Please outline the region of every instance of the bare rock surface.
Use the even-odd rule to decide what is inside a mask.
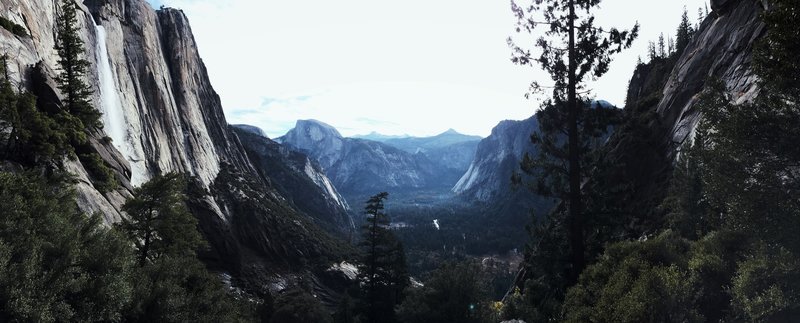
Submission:
[[[87,82],[94,91],[93,103],[101,112],[108,113],[109,105],[101,92],[116,89],[113,97],[119,104],[120,124],[104,124],[104,130],[92,134],[91,146],[114,171],[121,185],[113,191],[103,193],[94,187],[84,167],[76,160],[65,160],[65,168],[77,176],[77,202],[82,211],[101,213],[108,226],[127,216],[120,209],[134,189],[156,174],[174,171],[190,174],[196,180],[191,186],[189,203],[211,248],[202,255],[211,268],[230,273],[238,283],[256,294],[265,292],[266,281],[282,277],[309,278],[316,273],[300,265],[318,262],[339,261],[348,250],[343,243],[317,228],[310,218],[295,208],[267,181],[260,178],[236,135],[228,126],[219,97],[212,87],[187,18],[180,10],[165,8],[156,11],[145,0],[78,0],[78,24],[86,52],[84,58],[90,62]],[[61,1],[41,0],[5,0],[0,3],[0,15],[26,28],[31,36],[21,37],[0,28],[0,52],[9,54],[11,79],[16,84],[36,94],[40,104],[60,109],[60,94],[52,79],[59,69],[54,48],[56,15]],[[105,138],[112,130],[121,131],[121,142],[112,142]],[[110,84],[101,84],[101,73]]]
[[[724,1],[711,1],[715,11],[703,22],[695,36],[676,64],[663,90],[663,97],[656,108],[664,122],[672,126],[672,140],[676,143],[681,143],[692,134],[701,116],[695,107],[699,94],[710,79],[715,78],[725,83],[728,90],[737,102],[751,101],[758,93],[757,78],[751,70],[752,52],[755,44],[765,31],[765,26],[758,17],[763,10],[761,2],[746,0],[728,0]]]

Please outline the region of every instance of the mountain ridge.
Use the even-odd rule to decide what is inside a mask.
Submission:
[[[232,125],[234,131],[240,139],[250,159],[255,165],[260,175],[267,180],[295,207],[306,214],[322,227],[328,231],[345,239],[350,240],[356,232],[355,224],[350,214],[350,206],[327,177],[319,165],[306,155],[287,148],[265,136],[263,131],[257,127],[246,125]]]
[[[345,138],[333,127],[322,122],[314,120],[298,120],[295,128],[275,140],[317,160],[338,189],[349,199],[363,199],[365,195],[382,191],[397,192],[432,189],[446,192],[466,168],[458,169],[464,165],[455,163],[455,168],[443,166],[446,162],[446,156],[433,155],[434,159],[425,154],[403,150],[388,143],[356,138]],[[466,154],[470,160],[473,154],[467,146]]]

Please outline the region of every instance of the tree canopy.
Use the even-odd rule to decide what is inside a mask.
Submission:
[[[404,248],[389,227],[390,219],[384,212],[384,202],[388,197],[388,193],[383,192],[371,197],[366,203],[365,210],[367,217],[365,223],[362,227],[362,240],[360,244],[362,254],[359,268],[358,281],[363,286],[359,294],[361,303],[359,312],[365,322],[395,322],[394,307],[402,301],[404,289],[408,286],[409,280]]]
[[[55,78],[59,88],[65,97],[65,107],[69,114],[80,120],[78,132],[89,130],[102,129],[102,123],[100,119],[102,114],[91,104],[90,99],[93,92],[85,80],[90,63],[84,58],[85,52],[84,43],[80,35],[77,18],[77,4],[70,0],[62,0],[61,13],[56,20],[56,50],[59,57],[58,62],[61,68],[60,74]]]
[[[512,0],[512,9],[518,21],[516,31],[534,34],[538,33],[534,46],[538,55],[510,37],[509,42],[513,51],[512,62],[522,65],[537,65],[548,74],[553,82],[553,86],[544,86],[536,80],[532,83],[531,90],[539,93],[545,88],[552,88],[551,97],[543,102],[543,112],[539,114],[540,124],[544,130],[542,135],[532,135],[532,141],[543,149],[538,162],[532,162],[529,156],[522,163],[529,173],[536,168],[550,180],[540,182],[536,190],[549,192],[561,200],[566,215],[563,220],[568,241],[568,264],[564,284],[573,285],[586,264],[584,213],[584,199],[581,187],[584,177],[587,138],[601,136],[608,124],[597,122],[609,120],[591,112],[592,104],[588,104],[586,82],[605,74],[614,55],[631,46],[638,35],[638,22],[631,30],[607,29],[596,26],[593,11],[600,4],[599,0],[537,0],[521,5]],[[606,111],[599,107],[594,111]]]

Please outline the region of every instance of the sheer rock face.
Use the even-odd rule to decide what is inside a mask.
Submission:
[[[617,167],[602,180],[586,182],[596,190],[609,189],[621,181],[637,189],[633,196],[627,197],[629,205],[620,209],[630,208],[638,213],[654,209],[660,204],[671,177],[673,163],[681,144],[692,136],[701,116],[695,105],[707,82],[712,79],[721,80],[735,101],[741,103],[751,101],[759,94],[758,81],[751,68],[753,48],[765,32],[765,26],[759,17],[768,4],[768,0],[711,0],[713,11],[703,22],[685,50],[680,56],[671,71],[666,66],[672,62],[651,63],[639,66],[631,80],[626,101],[626,110],[640,114],[651,111],[657,111],[656,120],[643,125],[659,143],[647,148],[654,151],[652,155],[664,153],[660,159],[649,156],[640,156],[645,149],[636,146],[644,143],[653,144],[632,136],[613,136],[608,144],[609,152],[604,158]],[[523,287],[525,280],[531,278],[523,267],[518,274],[513,287]],[[650,95],[654,93],[662,93],[660,97]],[[635,178],[636,182],[624,181]]]
[[[122,175],[123,188],[139,185],[155,173],[174,171],[187,172],[197,177],[205,186],[209,186],[217,176],[221,163],[226,162],[245,169],[249,166],[234,136],[228,132],[219,99],[210,84],[187,21],[182,12],[172,9],[154,10],[143,0],[119,0],[111,1],[87,0],[85,5],[79,3],[78,23],[86,51],[85,59],[90,62],[89,83],[95,92],[93,101],[96,107],[101,107],[97,67],[97,36],[95,21],[106,29],[108,54],[125,121],[128,143],[132,147],[133,159],[110,162]],[[40,62],[46,76],[51,79],[59,69],[54,44],[55,17],[58,11],[58,1],[37,1],[11,0],[0,3],[0,12],[5,17],[25,27],[32,37],[18,37],[0,29],[0,46],[12,57],[11,72],[13,81],[33,87],[30,67]],[[77,186],[81,198],[92,203],[80,203],[88,211],[104,213],[110,222],[120,218],[118,201],[101,201],[87,180]],[[138,164],[144,172],[130,184],[130,164]],[[113,150],[111,144],[95,144],[96,149],[108,151]],[[57,93],[50,79],[45,84]],[[102,154],[108,162],[112,153]],[[83,167],[75,164],[76,170]]]
[[[453,188],[453,192],[463,197],[483,202],[495,200],[511,193],[511,178],[514,171],[519,171],[519,164],[525,153],[534,154],[536,149],[530,139],[531,134],[538,132],[538,121],[535,116],[522,121],[514,121],[506,120],[497,125],[492,131],[491,135],[480,142],[475,157],[468,170]]]
[[[325,170],[331,169],[338,161],[342,159],[345,149],[345,138],[333,127],[327,124],[314,120],[298,120],[295,127],[284,136],[278,139],[279,142],[304,150],[311,152],[310,156],[316,159]]]
[[[712,10],[719,10],[723,8],[731,2],[734,2],[730,0],[711,0],[711,6]]]
[[[119,98],[125,134],[125,143],[112,143],[102,139],[107,134],[102,130],[92,136],[91,145],[115,171],[121,185],[113,192],[100,192],[93,187],[84,168],[79,161],[66,161],[66,168],[77,175],[78,204],[85,212],[101,212],[109,225],[122,219],[121,206],[135,188],[156,174],[171,171],[186,172],[198,180],[189,204],[212,247],[205,257],[220,270],[228,271],[252,284],[252,290],[259,292],[268,276],[276,279],[278,267],[297,279],[295,264],[308,260],[340,257],[339,240],[331,239],[299,212],[267,181],[258,176],[238,138],[228,126],[218,97],[211,85],[187,19],[181,11],[173,9],[155,10],[143,0],[79,0],[78,24],[90,66],[87,81],[94,90],[93,104],[103,111],[100,93],[97,23],[105,29],[108,57]],[[59,69],[54,45],[55,18],[60,9],[60,1],[5,0],[0,3],[0,15],[25,27],[32,36],[18,37],[0,27],[0,49],[10,55],[10,72],[12,80],[39,95],[40,104],[60,104],[53,78]],[[115,145],[127,145],[127,158],[122,155]]]
[[[707,81],[713,78],[718,79],[725,83],[729,92],[737,103],[751,101],[758,93],[757,78],[751,70],[752,52],[755,44],[765,32],[765,26],[759,18],[766,2],[743,0],[711,1],[714,10],[702,24],[695,36],[676,64],[663,90],[663,97],[656,108],[665,123],[672,126],[672,139],[674,143],[679,144],[692,134],[699,121],[700,115],[695,106],[699,96]]]
[[[180,171],[192,173],[206,186],[210,185],[219,173],[220,163],[226,162],[241,168],[248,168],[247,161],[227,127],[219,98],[211,86],[187,20],[181,11],[170,9],[155,11],[145,2],[140,0],[118,0],[110,3],[100,0],[87,2],[97,22],[105,27],[110,61],[116,78],[129,135],[134,143],[134,154],[140,158],[148,172]]]
[[[346,238],[352,237],[355,232],[355,226],[352,218],[349,213],[350,207],[318,164],[310,159],[307,155],[292,150],[266,137],[260,128],[236,124],[234,128],[250,158],[261,176],[272,183],[275,188],[294,205],[300,210],[310,216],[319,225],[333,234]]]

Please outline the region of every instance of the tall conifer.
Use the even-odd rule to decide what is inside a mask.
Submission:
[[[556,183],[566,183],[565,187],[556,187],[567,207],[567,231],[570,248],[568,282],[574,283],[585,265],[583,202],[581,190],[582,177],[582,147],[585,134],[581,133],[581,113],[590,107],[585,102],[585,82],[603,75],[608,71],[613,55],[631,46],[638,33],[638,23],[630,30],[606,29],[596,26],[593,11],[599,4],[600,0],[535,0],[523,6],[512,0],[512,9],[518,19],[517,32],[538,33],[541,26],[542,32],[535,39],[535,46],[540,54],[534,55],[530,50],[509,39],[513,52],[512,61],[521,65],[538,65],[549,74],[553,82],[551,99],[544,104],[555,109],[547,121],[552,124],[542,126],[562,130],[567,138],[559,143],[555,138],[539,140],[539,145],[561,146],[551,150],[553,157],[564,161],[561,174],[565,179]],[[538,82],[533,82],[532,89],[538,91],[546,88]]]
[[[689,20],[688,13],[685,7],[682,15],[680,24],[677,30],[676,41],[676,49],[677,53],[681,54],[688,45],[693,35],[694,31]]]
[[[58,62],[62,69],[55,79],[59,88],[65,97],[65,108],[72,116],[77,117],[80,123],[72,122],[74,127],[83,126],[83,129],[75,129],[75,131],[88,131],[102,128],[101,114],[90,102],[90,98],[93,92],[89,85],[84,81],[90,63],[84,58],[85,52],[84,43],[80,36],[77,17],[77,4],[72,0],[62,0],[62,13],[57,17],[56,24],[57,38],[55,47],[59,57]]]
[[[395,321],[394,307],[400,303],[403,289],[408,285],[408,275],[405,260],[404,249],[399,241],[389,229],[390,220],[384,212],[384,200],[388,198],[388,193],[383,192],[369,198],[365,210],[367,218],[362,228],[363,240],[360,245],[362,249],[362,263],[359,268],[359,280],[362,285],[362,313],[364,322],[373,323],[383,322],[390,323]]]

